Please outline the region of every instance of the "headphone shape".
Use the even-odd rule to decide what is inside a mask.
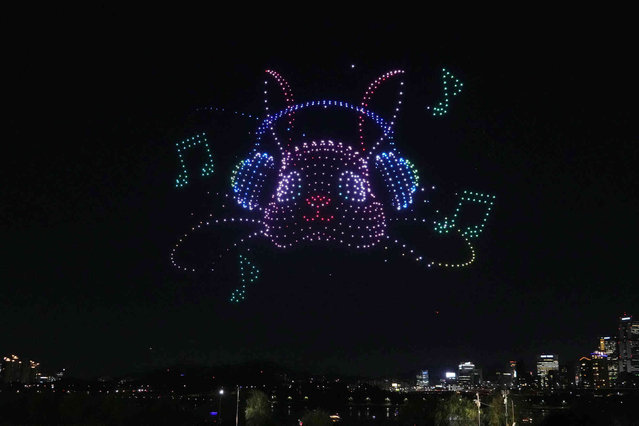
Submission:
[[[409,160],[397,155],[393,152],[383,152],[376,156],[375,161],[376,168],[380,170],[388,191],[392,196],[391,204],[398,211],[409,207],[413,202],[413,195],[416,191],[418,187],[419,177],[416,168]]]
[[[266,153],[261,153],[257,152],[251,157],[245,159],[236,165],[231,177],[231,185],[234,193],[234,197],[239,205],[246,209],[252,210],[259,207],[259,202],[265,180],[268,175],[274,168],[274,161],[273,157]]]

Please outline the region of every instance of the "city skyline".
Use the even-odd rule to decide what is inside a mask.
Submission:
[[[632,321],[633,315],[625,313],[619,317],[619,334],[610,336],[602,336],[592,339],[599,344],[593,344],[594,351],[584,350],[585,355],[575,359],[565,359],[557,354],[538,353],[532,361],[516,356],[514,360],[503,361],[493,361],[485,365],[476,364],[471,360],[451,360],[443,365],[424,365],[389,376],[361,375],[362,378],[391,380],[396,379],[416,378],[415,388],[426,387],[430,380],[430,386],[447,382],[452,376],[456,383],[468,382],[478,384],[486,380],[496,385],[509,383],[509,386],[515,385],[518,373],[520,378],[525,374],[538,378],[540,388],[548,388],[547,379],[549,372],[563,369],[575,379],[570,379],[571,386],[586,388],[600,388],[615,387],[619,373],[631,373],[637,377],[639,370],[631,355],[639,353],[639,333],[622,332],[622,325],[639,329],[639,321]],[[8,383],[15,381],[26,383],[36,382],[36,376],[41,376],[40,363],[9,353],[4,359],[5,364],[19,363],[34,370],[30,373],[31,379],[27,381],[23,380],[25,372],[18,369],[8,374],[4,364],[0,364],[0,382]],[[584,368],[592,369],[591,360],[605,360],[602,368],[608,370],[600,383],[589,381],[584,385]],[[67,372],[65,368],[52,368],[45,368],[47,376],[60,378],[64,375],[74,377],[73,372]],[[224,365],[192,365],[186,364],[181,367],[205,367],[226,368],[244,364],[258,364],[266,361],[256,359],[244,363]],[[344,372],[337,371],[325,372],[315,372],[308,370],[298,370],[296,374],[340,376],[344,376]],[[173,368],[180,365],[166,365],[148,366],[144,372],[148,373],[154,370],[161,371],[168,367]],[[124,377],[136,371],[135,370],[117,372],[113,377]],[[271,367],[280,368],[287,368],[274,362]],[[469,371],[466,378],[459,379],[464,371]],[[99,379],[98,375],[92,375],[91,379]],[[477,375],[476,379],[471,378],[473,374]],[[50,377],[42,376],[46,381]],[[457,363],[457,369],[452,367]],[[414,372],[419,372],[415,378]]]

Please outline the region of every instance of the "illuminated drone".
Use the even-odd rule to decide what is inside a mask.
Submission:
[[[495,196],[466,191],[461,194],[457,208],[449,218],[434,222],[434,230],[442,234],[453,232],[465,240],[469,252],[463,261],[456,263],[439,262],[420,255],[388,234],[388,221],[399,220],[396,214],[408,210],[413,204],[420,188],[417,169],[395,149],[393,126],[402,101],[402,82],[392,117],[384,119],[369,109],[369,105],[380,85],[390,79],[397,79],[405,73],[401,70],[389,71],[370,84],[359,105],[333,100],[319,100],[295,103],[290,86],[276,71],[266,70],[267,75],[276,81],[286,102],[286,108],[275,113],[268,113],[260,122],[255,133],[256,140],[253,149],[235,168],[231,177],[232,196],[239,207],[258,215],[240,218],[215,218],[211,214],[182,236],[172,249],[171,258],[174,265],[183,270],[196,270],[177,263],[177,251],[190,234],[206,226],[228,222],[257,224],[259,229],[240,239],[233,247],[240,247],[255,237],[267,238],[275,247],[284,248],[321,242],[361,249],[393,245],[428,267],[464,267],[475,261],[475,251],[470,240],[481,234],[493,205]],[[304,110],[323,110],[328,108],[347,111],[357,116],[358,140],[293,140],[292,136],[281,137],[277,131],[277,122],[284,121],[288,135],[295,124],[295,113]],[[240,287],[233,291],[230,301],[239,302],[245,298],[247,286],[258,279],[259,271],[249,258],[239,250]],[[209,159],[201,173],[208,176],[213,170],[211,154],[204,135],[198,135],[176,145],[183,170],[175,185],[181,187],[188,181],[182,155],[184,149],[203,143]],[[467,226],[458,225],[461,208],[464,203],[480,203],[486,208],[479,223]],[[444,69],[444,99],[434,110],[434,115],[442,115],[449,106],[447,80],[453,85],[452,95],[458,94],[463,85]],[[374,123],[381,130],[377,140],[369,141],[362,129],[366,122]],[[383,189],[372,187],[372,173],[378,173],[385,184]],[[380,192],[388,191],[390,202],[384,206]],[[411,218],[425,223],[426,219]]]

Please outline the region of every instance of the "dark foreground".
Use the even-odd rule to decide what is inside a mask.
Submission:
[[[208,398],[175,397],[169,396],[135,397],[118,394],[71,393],[32,391],[1,391],[0,396],[0,425],[201,425],[220,424],[235,425],[237,408],[239,425],[247,424],[244,417],[245,404],[242,400],[238,408],[230,398],[221,406],[214,397]],[[298,425],[305,412],[313,408],[319,408],[328,414],[339,413],[341,419],[337,424],[342,426],[377,425],[478,425],[470,394],[438,393],[434,394],[406,394],[400,403],[395,402],[362,404],[347,403],[323,407],[320,400],[313,404],[295,402],[272,405],[270,425]],[[593,425],[622,426],[639,425],[639,394],[632,392],[623,393],[613,391],[597,393],[567,393],[563,395],[514,395],[515,420],[517,425]],[[504,415],[502,406],[482,407],[481,425],[504,425]],[[455,420],[450,413],[442,416],[443,409],[456,410],[468,409],[468,418]],[[487,394],[483,399],[489,404],[496,402]],[[452,408],[448,405],[451,401],[461,404]],[[221,412],[222,418],[217,415],[210,415],[212,411]]]

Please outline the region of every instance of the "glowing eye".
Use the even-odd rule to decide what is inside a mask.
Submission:
[[[340,174],[338,186],[340,195],[346,200],[360,203],[365,201],[368,190],[368,186],[367,181],[357,174],[350,171],[345,171]]]
[[[302,187],[300,174],[296,171],[291,171],[291,172],[281,177],[281,178],[278,184],[276,195],[277,201],[280,203],[285,203],[293,200],[300,196]]]

